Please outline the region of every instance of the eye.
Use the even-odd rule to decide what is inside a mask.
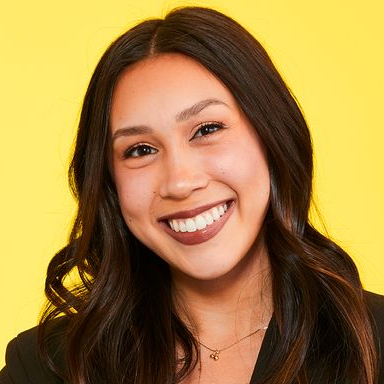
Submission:
[[[192,138],[193,139],[194,138],[206,136],[211,134],[223,128],[225,128],[224,124],[219,122],[208,122],[200,125],[200,127],[196,132]]]
[[[134,146],[127,149],[123,154],[123,159],[143,157],[157,153],[157,149],[145,144],[138,144]]]

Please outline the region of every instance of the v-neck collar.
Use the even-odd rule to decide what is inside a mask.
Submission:
[[[250,384],[257,384],[260,379],[264,373],[267,367],[270,360],[271,354],[273,353],[276,340],[276,320],[273,314],[272,317],[268,325],[259,353],[253,372],[251,377]]]

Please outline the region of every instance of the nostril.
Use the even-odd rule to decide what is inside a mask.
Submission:
[[[173,178],[166,181],[162,186],[160,190],[160,194],[163,198],[165,197],[169,197],[173,198],[180,199],[188,197],[191,193],[195,191],[206,187],[208,183],[203,178],[184,175],[186,176],[184,177]]]

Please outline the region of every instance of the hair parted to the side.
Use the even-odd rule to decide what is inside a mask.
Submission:
[[[49,266],[46,283],[46,294],[50,303],[41,320],[40,341],[50,319],[64,313],[69,319],[66,352],[69,382],[76,384],[106,383],[169,384],[179,382],[195,366],[198,355],[196,341],[177,315],[172,299],[172,284],[167,265],[136,239],[128,230],[122,217],[114,184],[108,170],[108,143],[109,115],[114,87],[122,72],[129,66],[149,57],[166,53],[180,53],[195,59],[213,73],[230,90],[240,107],[257,131],[266,149],[271,180],[271,201],[265,224],[266,241],[272,265],[274,310],[278,328],[274,353],[267,371],[260,384],[274,384],[309,383],[307,371],[321,373],[321,383],[375,384],[376,357],[370,320],[365,307],[362,288],[355,265],[344,251],[313,228],[308,221],[312,182],[312,151],[310,135],[304,118],[295,100],[263,48],[244,28],[230,18],[214,10],[196,7],[174,9],[165,18],[142,22],[118,38],[103,55],[91,79],[83,104],[75,150],[69,172],[70,185],[78,201],[78,210],[68,245],[54,256]],[[83,283],[71,291],[65,287],[64,279],[72,269],[77,271]],[[176,357],[176,344],[182,348],[184,355],[180,362]]]

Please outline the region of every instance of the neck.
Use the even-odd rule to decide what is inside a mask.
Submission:
[[[172,273],[176,305],[179,311],[179,315],[201,341],[215,345],[225,345],[246,335],[261,327],[268,325],[272,312],[272,299],[269,258],[264,246],[258,245],[255,250],[248,255],[231,271],[224,276],[211,280],[198,280],[176,272]]]

